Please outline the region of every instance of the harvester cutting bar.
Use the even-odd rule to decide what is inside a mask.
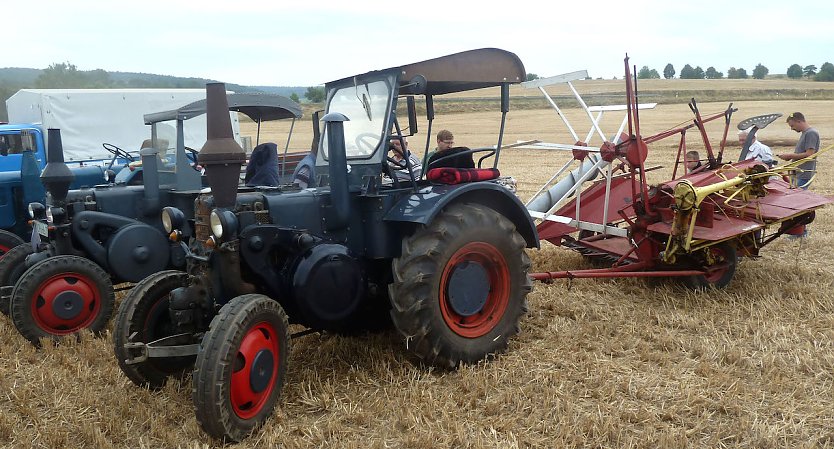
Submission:
[[[650,277],[675,277],[705,275],[706,271],[696,270],[658,271],[617,271],[617,268],[606,268],[602,269],[576,270],[570,270],[554,272],[550,272],[530,273],[531,279],[542,281],[557,279],[596,278],[627,278]],[[629,270],[639,269],[644,264],[631,264],[623,267]]]

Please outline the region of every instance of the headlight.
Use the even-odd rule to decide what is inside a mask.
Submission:
[[[37,202],[29,203],[28,210],[31,219],[41,219],[45,217],[45,206],[42,204]]]
[[[183,212],[174,207],[164,207],[161,213],[161,220],[166,233],[171,233],[174,229],[179,229],[183,226],[185,219]]]
[[[234,213],[229,210],[215,209],[210,213],[209,222],[212,233],[218,240],[226,236],[227,238],[233,236],[237,230],[237,219]]]
[[[65,218],[66,214],[63,208],[57,207],[50,207],[46,208],[45,215],[48,223],[50,224],[57,223],[61,223]]]

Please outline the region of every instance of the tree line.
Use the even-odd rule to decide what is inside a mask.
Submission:
[[[795,79],[807,78],[816,81],[834,81],[834,64],[826,62],[820,67],[810,65],[802,66],[798,64],[794,64],[787,68],[786,74],[788,78]],[[693,68],[689,63],[680,70],[679,79],[724,79],[724,73],[711,66],[705,70],[698,66]],[[767,67],[759,62],[749,76],[745,68],[730,67],[727,71],[726,79],[746,79],[751,77],[755,79],[764,79],[769,72]],[[638,72],[637,77],[641,79],[657,79],[661,77],[658,71],[647,66],[643,66]],[[663,78],[670,79],[675,77],[677,71],[670,62],[663,68]]]
[[[22,75],[10,76],[9,79],[0,79],[0,121],[7,121],[8,117],[4,101],[21,89],[29,88],[50,89],[106,89],[129,88],[204,88],[206,83],[213,81],[202,78],[191,78],[141,73],[110,72],[100,69],[86,71],[78,70],[77,66],[69,62],[53,63],[43,70],[27,69],[16,69],[17,72],[26,72]],[[308,87],[303,97],[313,103],[323,102],[325,95],[324,88],[320,86]],[[256,92],[261,91],[256,88],[227,83],[227,87],[236,92]],[[299,96],[293,92],[290,96],[295,102],[300,102]],[[39,73],[36,77],[30,72]]]

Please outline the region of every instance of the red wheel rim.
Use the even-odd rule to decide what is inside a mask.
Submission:
[[[719,281],[726,273],[729,269],[726,263],[726,255],[722,248],[714,247],[709,250],[712,256],[715,261],[714,265],[718,265],[713,269],[707,266],[704,276],[705,279],[708,283],[713,284]]]
[[[242,340],[235,359],[231,379],[230,397],[232,406],[235,413],[240,419],[250,419],[259,413],[263,408],[275,387],[280,359],[278,334],[271,323],[261,322],[250,328]]]
[[[38,327],[48,333],[55,335],[66,335],[87,327],[95,320],[99,313],[101,306],[101,297],[97,284],[87,277],[78,273],[61,273],[51,277],[39,285],[34,296],[31,309],[34,320]]]
[[[460,248],[450,259],[442,273],[440,287],[440,306],[442,317],[451,330],[462,337],[471,338],[477,338],[485,335],[495,328],[503,316],[509,303],[510,289],[510,280],[509,269],[505,259],[499,250],[490,244],[482,242],[471,242]],[[453,274],[457,268],[470,263],[478,264],[485,271],[489,285],[489,289],[482,307],[478,311],[466,316],[457,312],[452,305],[449,291]]]
[[[0,258],[1,258],[7,253],[8,253],[11,248],[5,245],[1,244],[0,245]]]

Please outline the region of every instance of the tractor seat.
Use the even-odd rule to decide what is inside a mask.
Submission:
[[[487,168],[483,169],[473,168],[460,168],[443,167],[439,168],[434,168],[429,171],[427,175],[428,180],[444,184],[456,184],[470,182],[491,180],[500,177],[500,171],[495,168]]]
[[[455,147],[442,152],[436,152],[428,159],[427,167],[432,168],[441,168],[445,167],[456,168],[475,168],[472,153],[457,155],[459,153],[471,150],[467,147]],[[434,162],[442,158],[444,158],[438,162]]]

